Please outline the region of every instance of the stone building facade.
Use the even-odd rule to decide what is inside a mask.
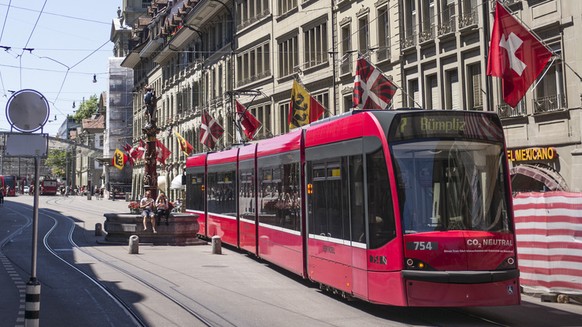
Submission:
[[[185,161],[173,132],[178,131],[198,152],[207,151],[199,141],[201,113],[206,110],[226,129],[218,150],[241,141],[236,129],[233,96],[250,110],[264,124],[257,138],[265,138],[288,132],[287,118],[292,83],[295,78],[327,109],[326,116],[339,114],[351,110],[355,63],[359,55],[364,55],[390,78],[399,88],[393,100],[393,107],[417,107],[431,109],[496,111],[502,117],[517,191],[560,189],[574,191],[582,191],[582,176],[575,173],[582,168],[581,132],[582,60],[581,42],[582,2],[567,0],[507,0],[503,3],[556,54],[546,73],[515,109],[508,106],[501,99],[501,81],[485,75],[495,1],[469,0],[234,0],[154,0],[149,3],[146,14],[135,19],[129,41],[132,47],[120,66],[133,69],[133,143],[137,144],[142,135],[144,116],[143,94],[146,86],[151,85],[158,95],[157,112],[160,139],[173,153],[160,172],[169,181],[181,174]],[[133,192],[138,195],[142,191],[143,166],[136,165],[133,171]],[[551,157],[521,155],[522,153],[556,153]],[[247,90],[259,91],[261,96],[249,96]],[[179,193],[171,192],[173,198],[180,197]]]

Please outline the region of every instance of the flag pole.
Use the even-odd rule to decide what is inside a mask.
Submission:
[[[483,15],[484,31],[483,35],[484,39],[484,43],[485,67],[484,71],[487,72],[487,64],[489,61],[489,53],[491,38],[490,18],[489,7],[489,1],[483,1]],[[493,91],[492,93],[493,85],[493,76],[485,74],[485,92],[486,94],[488,107],[493,108],[494,101],[493,100]]]

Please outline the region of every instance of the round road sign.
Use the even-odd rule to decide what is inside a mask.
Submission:
[[[29,89],[23,89],[12,94],[7,104],[6,113],[7,118],[12,127],[21,132],[33,132],[42,128],[48,120],[50,112],[48,101],[42,94],[35,90]]]

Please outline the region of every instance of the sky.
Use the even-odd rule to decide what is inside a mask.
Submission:
[[[67,115],[72,115],[82,101],[93,95],[98,96],[108,88],[107,74],[108,58],[113,56],[113,44],[110,39],[112,21],[117,15],[117,10],[123,0],[77,1],[53,0],[0,0],[0,132],[10,131],[10,125],[6,116],[7,104],[13,92],[25,89],[32,89],[42,93],[49,103],[50,112],[49,119],[41,131],[54,137]],[[94,84],[94,74],[97,80]],[[75,102],[76,109],[72,107]]]

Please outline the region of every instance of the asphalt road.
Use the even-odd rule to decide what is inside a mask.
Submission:
[[[539,298],[524,295],[522,306],[455,309],[439,308],[399,308],[374,305],[357,301],[350,302],[320,291],[312,284],[239,252],[223,249],[223,255],[212,255],[210,245],[179,247],[140,244],[140,254],[129,254],[127,245],[103,244],[103,236],[94,236],[95,224],[104,222],[103,212],[127,212],[127,202],[56,196],[40,198],[38,263],[37,276],[41,285],[40,326],[360,326],[582,326],[582,306],[574,304],[542,303]],[[30,278],[32,251],[32,196],[18,196],[7,200],[0,213],[0,326],[23,326],[25,285]]]

